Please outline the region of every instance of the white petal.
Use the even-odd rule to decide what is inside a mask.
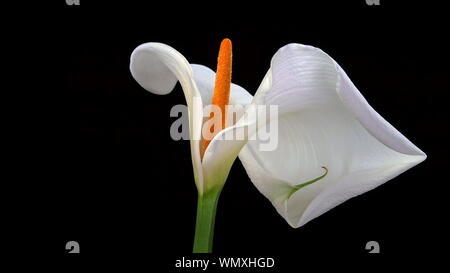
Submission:
[[[336,66],[339,78],[337,91],[342,101],[348,109],[350,109],[352,112],[368,131],[387,146],[399,152],[414,155],[425,155],[421,150],[405,137],[371,107],[341,67],[333,60]]]
[[[207,183],[205,183],[208,190],[218,186],[221,188],[226,180],[232,165],[234,162],[243,146],[247,143],[247,138],[245,137],[239,140],[232,137],[238,132],[244,132],[247,125],[241,126],[235,126],[237,125],[227,128],[218,133],[209,144],[207,149],[205,152],[202,163],[204,172],[204,178]],[[231,137],[232,139],[228,139],[225,137]]]
[[[130,67],[131,73],[136,81],[145,89],[153,93],[164,95],[171,92],[178,81],[183,84],[189,85],[192,78],[192,70],[188,62],[183,55],[171,47],[161,43],[146,43],[137,47],[132,53],[130,61]],[[187,88],[188,89],[183,91],[192,97],[196,92],[195,88]]]
[[[200,141],[203,112],[203,108],[201,100],[201,96],[195,82],[193,72],[191,66],[181,53],[167,45],[159,43],[146,43],[137,47],[133,52],[131,56],[130,65],[131,74],[140,85],[147,90],[153,93],[162,95],[170,93],[179,80],[184,93],[189,111],[189,124],[191,153],[196,184],[199,191],[203,191],[203,175],[200,157]]]
[[[279,105],[279,137],[277,150],[270,152],[259,151],[257,141],[250,141],[242,150],[239,156],[253,183],[274,205],[291,226],[298,227],[348,199],[380,185],[424,160],[426,156],[370,107],[339,66],[326,54],[317,48],[295,44],[290,44],[280,49],[273,57],[271,67],[254,99],[260,103]],[[329,171],[326,177],[297,191],[289,197],[291,186],[300,184],[315,178],[323,174],[322,166],[327,167]]]
[[[210,69],[204,66],[195,64],[190,64],[183,55],[171,47],[167,45],[159,43],[147,43],[139,46],[134,50],[131,56],[130,67],[131,72],[136,81],[144,88],[152,93],[164,95],[170,93],[179,80],[184,92],[189,110],[189,120],[191,152],[197,186],[201,193],[207,186],[205,185],[204,172],[200,158],[200,143],[201,127],[203,123],[203,105],[207,105],[211,104],[215,81],[215,73]],[[220,167],[220,171],[217,164],[222,165],[221,160],[230,164],[227,174],[239,151],[234,152],[231,158],[228,153],[244,145],[237,143],[233,144],[227,140],[225,145],[227,151],[223,152],[206,163],[208,177],[216,173],[221,173],[224,168]],[[251,102],[252,96],[243,88],[235,84],[231,84],[230,97],[230,104],[235,105],[246,105]],[[220,175],[214,175],[215,178],[224,177]],[[209,146],[216,147],[212,142]],[[236,146],[236,148],[229,147],[229,145]]]
[[[205,181],[212,181],[211,186],[215,186],[215,182],[221,182],[225,181],[233,163],[243,148],[244,148],[251,136],[255,134],[258,126],[256,111],[248,111],[247,107],[245,111],[245,117],[244,115],[232,126],[228,127],[221,131],[213,138],[205,152],[202,163],[203,165]]]

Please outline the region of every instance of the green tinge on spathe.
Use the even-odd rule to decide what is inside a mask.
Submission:
[[[314,179],[298,185],[292,186],[292,188],[290,192],[288,194],[288,200],[295,192],[304,187],[320,180],[324,178],[328,173],[328,169],[326,167],[322,167],[325,171],[325,173],[321,176]]]

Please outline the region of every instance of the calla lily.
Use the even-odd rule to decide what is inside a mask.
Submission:
[[[132,53],[130,64],[130,69],[133,76],[140,85],[147,90],[155,94],[164,95],[170,93],[178,81],[180,82],[186,99],[189,115],[189,130],[191,150],[195,181],[199,194],[213,190],[222,186],[230,168],[240,149],[233,154],[227,149],[219,151],[207,152],[213,147],[215,147],[215,138],[211,141],[202,160],[200,155],[202,145],[201,140],[202,126],[204,122],[203,117],[203,106],[211,104],[215,82],[215,74],[212,70],[205,66],[189,63],[184,56],[174,49],[167,45],[159,43],[148,43],[138,46]],[[230,89],[229,105],[246,105],[251,103],[252,97],[245,89],[235,84],[231,84]],[[224,163],[230,161],[228,168],[224,167]],[[228,142],[223,144],[235,144]],[[232,128],[226,128],[227,131]]]
[[[177,83],[180,82],[187,102],[189,117],[189,133],[194,176],[198,192],[198,202],[196,232],[194,240],[194,252],[210,252],[212,247],[212,240],[214,227],[215,211],[219,195],[228,175],[230,169],[246,140],[234,140],[230,141],[221,139],[227,134],[232,134],[242,126],[234,125],[222,130],[209,142],[202,141],[202,129],[204,121],[203,106],[212,104],[216,75],[212,70],[205,66],[189,63],[184,56],[170,46],[159,43],[147,43],[139,46],[132,52],[130,63],[131,73],[135,80],[145,89],[153,93],[161,95],[170,93]],[[227,105],[246,105],[251,103],[252,97],[244,88],[231,83],[231,40],[225,39],[222,43],[219,58],[222,52],[224,61],[218,64],[219,70],[225,63],[230,66],[223,71],[222,75],[225,79],[224,85],[229,98],[225,98]]]
[[[251,180],[260,192],[270,200],[280,215],[293,227],[299,227],[348,199],[372,189],[396,176],[424,160],[426,155],[377,113],[367,102],[340,66],[329,56],[318,48],[299,44],[289,44],[278,50],[272,59],[271,66],[253,98],[244,88],[232,83],[230,87],[228,104],[245,106],[258,105],[278,105],[278,146],[273,151],[262,151],[259,147],[261,140],[249,138],[250,133],[243,139],[228,140],[225,136],[245,129],[251,132],[268,124],[257,124],[254,119],[241,119],[217,133],[202,153],[203,142],[201,137],[202,127],[205,121],[203,117],[203,106],[210,104],[213,99],[216,75],[212,70],[204,66],[189,63],[179,52],[167,45],[159,43],[147,43],[137,47],[132,53],[130,67],[133,77],[145,89],[156,94],[167,94],[180,82],[188,104],[191,153],[195,180],[199,195],[196,234],[194,252],[211,252],[215,209],[218,197],[232,165],[238,155]]]
[[[272,58],[271,66],[255,96],[253,103],[279,105],[279,143],[277,149],[266,152],[257,150],[258,140],[249,141],[241,151],[239,157],[252,181],[255,185],[272,203],[283,218],[293,227],[299,227],[345,201],[370,190],[393,178],[426,159],[426,155],[374,110],[364,98],[341,67],[328,55],[318,48],[297,44],[289,44],[279,50]],[[309,181],[323,173],[321,166],[328,168],[328,174],[318,181],[293,191],[292,187],[304,181]]]

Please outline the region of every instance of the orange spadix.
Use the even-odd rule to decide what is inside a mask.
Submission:
[[[221,42],[219,53],[215,82],[214,92],[212,99],[212,104],[217,106],[220,108],[222,121],[221,124],[221,128],[214,128],[215,133],[225,128],[226,124],[226,111],[225,107],[229,104],[230,88],[231,84],[232,62],[232,44],[230,39],[226,38]],[[211,140],[212,139],[204,139],[202,145],[201,154],[202,159],[203,155]],[[211,114],[209,120],[216,117],[212,114]]]

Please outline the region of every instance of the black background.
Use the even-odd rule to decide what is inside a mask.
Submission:
[[[381,1],[381,6],[367,6],[364,0],[332,5],[325,1],[312,5],[300,1],[245,4],[241,1],[198,4],[117,3],[108,1],[90,2],[81,0],[81,6],[67,6],[64,1],[39,5],[40,9],[29,20],[20,35],[27,40],[23,57],[33,59],[28,68],[36,78],[30,95],[23,98],[22,107],[32,111],[27,117],[26,134],[22,135],[24,152],[16,161],[23,166],[15,183],[19,183],[21,213],[13,213],[19,228],[13,236],[19,241],[26,237],[28,247],[18,244],[18,254],[36,253],[54,261],[61,261],[69,267],[95,265],[114,267],[119,264],[172,271],[175,259],[191,253],[195,222],[196,196],[188,141],[172,141],[168,130],[174,119],[169,116],[171,106],[185,103],[179,84],[170,95],[159,96],[146,92],[133,80],[129,71],[129,58],[133,49],[142,43],[153,41],[166,43],[178,50],[192,63],[204,64],[214,70],[220,41],[227,36],[233,41],[233,81],[254,94],[269,66],[271,58],[277,49],[291,41],[320,47],[339,63],[375,109],[429,156],[426,161],[387,183],[361,196],[352,199],[298,229],[291,228],[251,183],[239,161],[235,162],[220,198],[217,214],[213,253],[223,256],[260,256],[277,257],[277,269],[296,269],[311,262],[320,268],[328,264],[317,259],[338,257],[343,266],[361,260],[370,266],[387,261],[401,264],[422,262],[443,253],[446,212],[444,194],[447,181],[444,175],[448,167],[448,93],[449,89],[448,48],[442,7],[421,3]],[[67,254],[64,247],[69,239],[79,241],[81,249],[80,256]],[[364,249],[366,241],[377,240],[381,246],[381,253],[375,257]]]

